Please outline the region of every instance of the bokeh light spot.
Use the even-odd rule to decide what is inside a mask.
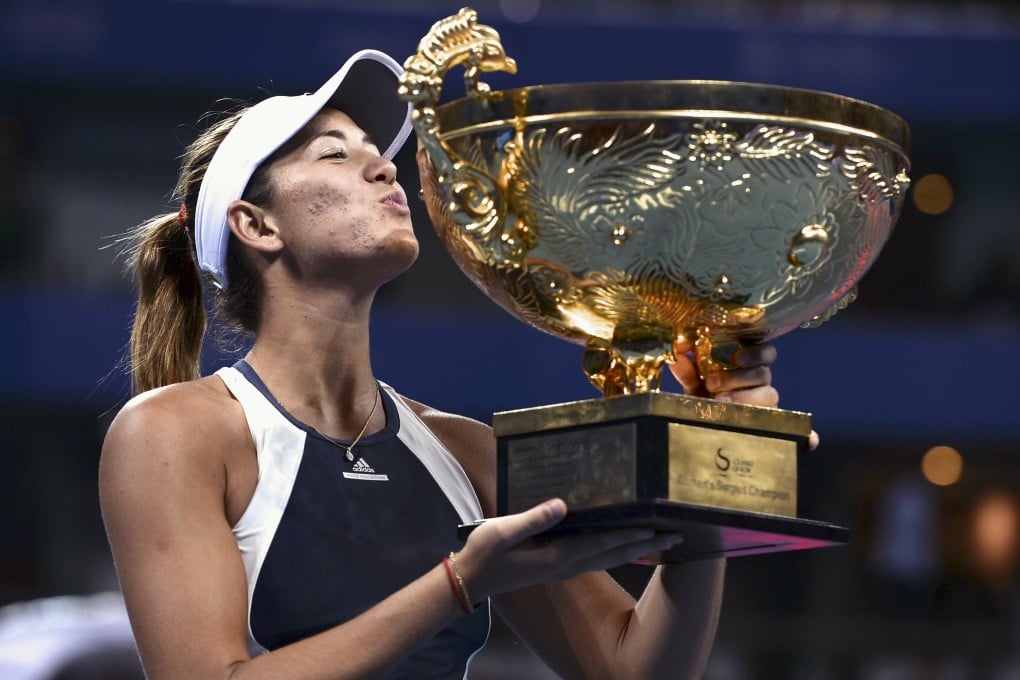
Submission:
[[[986,576],[1004,576],[1012,571],[1017,561],[1020,535],[1020,514],[1018,510],[1016,498],[1006,492],[992,491],[979,498],[976,504],[972,521],[971,535],[973,555],[978,566]]]
[[[922,458],[921,467],[924,477],[933,484],[940,486],[948,486],[957,482],[962,474],[963,466],[963,458],[957,450],[949,446],[935,446],[927,451]]]
[[[915,184],[912,194],[914,203],[918,210],[928,215],[939,215],[949,210],[954,201],[954,192],[951,184],[945,176],[940,174],[929,174],[920,178]]]

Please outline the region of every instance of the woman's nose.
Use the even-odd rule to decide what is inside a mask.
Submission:
[[[366,178],[373,182],[393,183],[396,178],[396,166],[392,161],[383,157],[377,157],[366,166]]]

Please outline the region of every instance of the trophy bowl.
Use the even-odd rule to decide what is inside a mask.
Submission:
[[[478,80],[482,71],[517,71],[493,29],[478,24],[474,11],[467,9],[435,25],[406,64],[399,95],[413,105],[424,201],[440,238],[465,276],[511,315],[536,328],[583,347],[580,365],[603,399],[497,414],[493,422],[500,445],[500,511],[513,512],[550,495],[568,496],[572,508],[589,509],[604,521],[667,504],[694,505],[710,510],[795,518],[796,459],[811,428],[807,414],[726,404],[658,393],[663,364],[692,351],[701,370],[727,366],[735,348],[822,323],[855,299],[857,282],[874,262],[898,218],[907,186],[909,129],[901,117],[866,102],[824,92],[758,84],[715,81],[653,81],[562,84],[493,91]],[[466,97],[439,105],[443,76],[456,65],[465,66]],[[764,496],[787,494],[784,503],[733,502],[749,476]],[[729,474],[725,483],[690,470],[691,449],[706,451],[701,469]],[[666,419],[665,434],[644,433],[641,418]],[[723,494],[689,496],[702,485],[728,487]],[[632,425],[615,441],[604,428],[623,422]],[[733,458],[743,461],[744,480],[734,479]],[[749,461],[752,450],[782,462]],[[668,460],[649,463],[658,471],[641,473],[650,455]],[[677,439],[674,425],[700,431]],[[613,464],[618,446],[635,451]]]

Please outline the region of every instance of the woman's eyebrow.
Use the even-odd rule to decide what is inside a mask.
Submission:
[[[336,129],[328,129],[314,135],[310,141],[311,141],[320,137],[332,137],[342,141],[347,141],[347,135],[342,130]],[[363,144],[368,145],[375,145],[371,137],[366,133],[363,137]]]

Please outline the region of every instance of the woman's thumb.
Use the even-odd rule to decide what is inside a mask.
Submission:
[[[544,531],[554,526],[565,517],[567,510],[566,504],[562,499],[553,498],[520,513],[501,518],[497,521],[501,528],[504,538],[509,540],[510,544],[516,544]]]

